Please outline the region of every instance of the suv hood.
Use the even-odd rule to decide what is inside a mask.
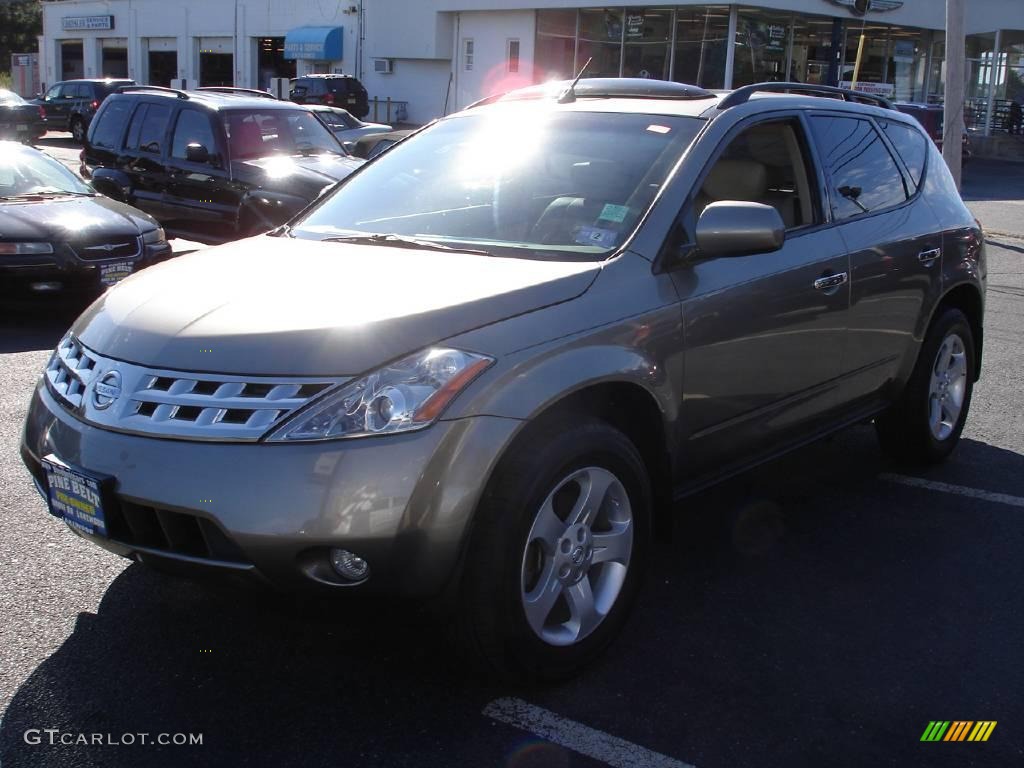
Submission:
[[[291,186],[297,182],[310,184],[318,189],[343,179],[357,169],[365,161],[349,156],[323,154],[307,156],[272,156],[235,161],[237,165],[262,176],[266,186]]]
[[[326,376],[355,375],[455,335],[517,315],[574,298],[585,292],[601,268],[595,262],[552,262],[260,236],[185,256],[147,269],[112,288],[81,316],[72,330],[85,345],[103,355],[151,367],[226,374]]]

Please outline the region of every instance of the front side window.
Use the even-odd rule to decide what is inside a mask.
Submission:
[[[756,124],[744,130],[730,142],[706,175],[694,200],[695,212],[698,216],[711,202],[730,201],[754,202],[775,207],[788,230],[819,223],[816,182],[812,188],[813,175],[809,171],[804,137],[798,121],[784,120]]]
[[[615,251],[628,238],[704,122],[698,119],[674,116],[591,112],[553,112],[541,104],[535,110],[519,105],[448,119],[398,144],[357,173],[293,227],[294,235],[314,239],[372,234],[392,234],[495,254],[532,258],[601,259]]]
[[[217,153],[216,141],[208,115],[195,109],[183,109],[179,115],[172,140],[172,156],[183,160],[187,159],[187,149],[190,144],[198,144],[203,146],[211,156]]]
[[[902,176],[895,161],[874,126],[867,120],[850,117],[816,115],[810,118],[820,158],[830,182],[830,197],[834,218],[839,221],[882,210],[905,202],[908,198]]]
[[[53,101],[59,98],[61,93],[62,85],[57,85],[50,88],[45,95],[44,100],[48,102]]]
[[[252,159],[277,154],[292,155],[301,154],[305,155],[326,153],[345,154],[343,149],[326,126],[310,112],[299,110],[281,110],[260,112],[227,112],[222,116],[231,157],[236,160]]]

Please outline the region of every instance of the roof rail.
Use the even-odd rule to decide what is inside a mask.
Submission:
[[[733,91],[718,104],[718,110],[725,110],[746,103],[754,93],[790,93],[815,96],[825,96],[833,98],[839,98],[845,101],[864,103],[889,109],[893,108],[891,102],[883,97],[851,90],[829,86],[782,82],[772,82],[749,85],[739,88]]]
[[[699,87],[675,82],[640,78],[581,78],[572,89],[577,98],[626,98],[660,100],[696,100],[714,98],[714,93]],[[568,91],[572,81],[552,81],[547,83],[488,96],[469,105],[467,110],[501,101],[513,101],[550,98],[558,99]]]
[[[197,92],[212,92],[221,93],[229,95],[250,96],[279,100],[274,95],[266,91],[239,87],[217,86],[208,86],[194,89]]]
[[[150,85],[133,85],[129,86],[122,86],[117,89],[117,93],[144,92],[151,91],[153,92],[175,94],[180,99],[189,99],[188,94],[184,91],[176,89]]]

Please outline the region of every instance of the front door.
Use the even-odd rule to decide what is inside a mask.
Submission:
[[[779,251],[742,256],[695,260],[672,274],[681,297],[686,345],[680,443],[680,474],[691,479],[729,471],[735,465],[770,454],[817,430],[822,416],[835,408],[849,301],[849,263],[845,246],[836,228],[826,226],[819,182],[801,119],[794,116],[747,125],[730,142],[705,175],[683,219],[693,223],[708,203],[729,200],[756,202],[776,207],[787,227],[786,242]]]

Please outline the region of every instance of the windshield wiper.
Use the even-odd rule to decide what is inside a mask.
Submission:
[[[338,242],[369,245],[379,245],[400,248],[443,251],[453,253],[491,256],[492,254],[486,251],[463,248],[454,248],[433,241],[390,234],[368,233],[326,237],[321,242]]]

